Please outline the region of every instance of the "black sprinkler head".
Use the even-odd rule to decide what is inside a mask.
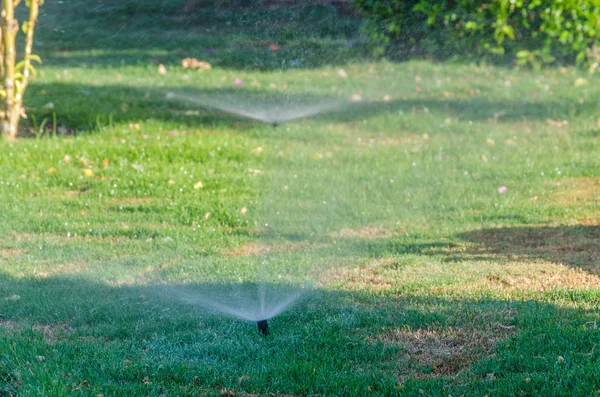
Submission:
[[[267,336],[269,335],[269,331],[268,324],[267,320],[259,320],[261,321],[257,321],[258,330],[260,335],[263,336]]]

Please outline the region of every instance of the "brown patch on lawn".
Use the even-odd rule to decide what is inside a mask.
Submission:
[[[0,259],[8,259],[19,256],[22,256],[26,253],[21,249],[14,248],[10,248],[8,249],[0,249]]]
[[[229,249],[224,252],[225,256],[233,257],[252,256],[259,256],[278,253],[288,253],[303,249],[312,249],[310,243],[306,242],[296,242],[280,243],[280,244],[268,242],[254,242],[245,244]],[[324,245],[320,245],[316,248],[322,248]]]
[[[477,256],[494,256],[511,260],[529,261],[540,260],[569,267],[583,270],[596,276],[600,276],[600,227],[594,224],[590,226],[539,226],[517,227],[487,229],[464,234],[462,237],[475,243],[475,247],[470,254]]]
[[[596,275],[583,270],[541,260],[531,261],[526,259],[522,261],[503,263],[501,272],[495,271],[476,281],[460,283],[460,291],[469,293],[487,291],[503,291],[508,292],[525,291],[529,293],[538,293],[557,289],[570,289],[587,290],[600,288],[600,278]],[[445,293],[455,291],[458,286],[443,286],[431,289],[430,293]]]
[[[553,197],[553,201],[558,204],[566,206],[579,205],[586,203],[596,203],[600,204],[600,178],[580,177],[578,178],[565,178],[556,183],[557,189]]]
[[[340,230],[336,232],[330,233],[329,237],[335,239],[344,238],[359,239],[372,240],[390,238],[395,236],[399,234],[397,230],[390,230],[378,225],[367,225],[357,228],[345,228]]]
[[[33,326],[33,330],[43,333],[43,338],[46,343],[50,345],[55,345],[59,341],[65,338],[70,333],[74,332],[74,330],[64,323],[53,323],[55,324],[38,323]]]
[[[586,226],[600,226],[600,215],[599,213],[597,217],[586,217],[578,219],[576,222],[577,225]]]
[[[126,205],[130,206],[147,205],[152,203],[156,200],[154,198],[144,197],[146,198],[136,197],[120,197],[118,198],[110,198],[107,200],[109,205]]]
[[[0,320],[0,329],[5,329],[9,331],[19,330],[19,326],[18,323],[12,320]]]
[[[373,260],[368,266],[333,268],[320,277],[319,284],[324,285],[334,285],[342,287],[349,290],[363,290],[365,289],[378,291],[391,289],[397,286],[397,281],[384,271],[390,268],[397,269],[399,265],[396,259],[390,258]]]
[[[430,378],[445,375],[454,375],[469,368],[470,364],[485,357],[489,357],[494,353],[497,343],[507,338],[515,331],[514,327],[497,323],[491,323],[488,327],[478,329],[450,327],[427,329],[420,328],[414,329],[409,328],[392,330],[376,337],[376,339],[387,345],[399,345],[403,350],[398,358],[400,362],[407,362],[408,365],[400,365],[399,376],[401,380],[411,377]],[[426,374],[419,370],[424,368],[430,369]]]
[[[37,270],[36,268],[34,275],[41,278],[45,278],[53,276],[59,274],[74,274],[86,268],[86,264],[82,263],[66,263],[62,264],[49,264],[42,270]]]

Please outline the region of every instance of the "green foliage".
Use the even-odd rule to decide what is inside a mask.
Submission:
[[[520,64],[539,66],[557,61],[593,65],[600,60],[596,50],[600,39],[600,0],[493,0],[486,2],[467,0],[448,0],[437,2],[422,0],[357,0],[356,4],[365,17],[367,31],[376,39],[382,40],[397,51],[426,53],[445,57],[455,54],[467,52],[478,57],[491,56],[515,60]]]

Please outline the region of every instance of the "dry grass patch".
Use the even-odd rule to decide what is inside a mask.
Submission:
[[[75,274],[86,268],[86,264],[82,263],[65,263],[63,264],[50,264],[46,265],[43,269],[39,269],[35,268],[33,271],[36,277],[45,278],[51,277],[60,274]]]
[[[349,290],[376,290],[374,291],[388,290],[397,287],[398,282],[392,277],[390,277],[390,271],[398,270],[400,266],[398,260],[391,258],[372,260],[369,265],[365,266],[332,268],[321,276],[319,280],[319,285],[334,285]]]
[[[140,197],[120,197],[116,198],[109,198],[107,201],[109,205],[114,205],[116,206],[121,205],[136,206],[143,205],[147,205],[152,203],[156,201],[156,199],[147,197],[144,198]]]
[[[25,251],[21,249],[14,248],[10,248],[8,249],[0,249],[0,259],[8,259],[16,257],[25,255]]]
[[[484,257],[492,255],[507,260],[532,261],[539,260],[562,265],[572,268],[581,269],[595,275],[600,275],[600,226],[559,226],[555,227],[543,226],[536,226],[490,229],[468,233],[461,236],[474,243],[476,248],[469,253],[472,255]]]
[[[399,234],[399,230],[391,230],[379,225],[366,225],[358,228],[345,228],[330,234],[329,237],[335,239],[346,238],[353,239],[357,239],[372,240],[390,238],[395,236]]]
[[[325,247],[327,245],[321,245],[315,246],[308,242],[291,242],[283,243],[261,242],[259,241],[241,245],[230,249],[225,250],[224,255],[230,257],[255,256],[261,256],[279,253],[289,253],[300,250],[311,250]]]
[[[497,323],[491,323],[488,327],[475,329],[471,328],[450,327],[425,329],[421,328],[407,328],[391,330],[375,338],[383,344],[399,346],[401,350],[398,356],[398,375],[401,381],[409,377],[430,378],[442,375],[454,375],[469,368],[472,363],[494,354],[497,343],[507,338],[516,331],[514,327]]]
[[[477,293],[487,291],[493,291],[514,292],[525,291],[529,293],[538,293],[556,289],[570,289],[587,290],[600,288],[600,278],[596,275],[583,270],[541,260],[533,261],[527,261],[508,262],[491,265],[491,269],[487,275],[475,281],[462,282],[456,285],[436,287],[431,290],[432,293],[445,293],[452,292],[459,288],[462,293]]]
[[[18,330],[20,329],[18,323],[14,321],[10,320],[0,320],[0,329],[3,329],[9,331],[13,331]]]
[[[553,201],[558,204],[566,206],[579,205],[587,203],[595,203],[600,204],[600,178],[578,177],[580,178],[565,178],[556,183],[557,189],[553,196]]]
[[[46,343],[50,345],[54,345],[61,340],[66,338],[68,334],[69,334],[75,331],[65,323],[53,323],[55,324],[38,323],[33,326],[32,329],[43,334],[43,338]]]

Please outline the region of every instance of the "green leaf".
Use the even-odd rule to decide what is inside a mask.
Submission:
[[[514,40],[514,29],[509,25],[504,25],[501,30],[504,34]]]
[[[34,54],[30,54],[29,57],[29,58],[31,61],[35,61],[41,64],[42,62],[42,61],[39,55]]]

